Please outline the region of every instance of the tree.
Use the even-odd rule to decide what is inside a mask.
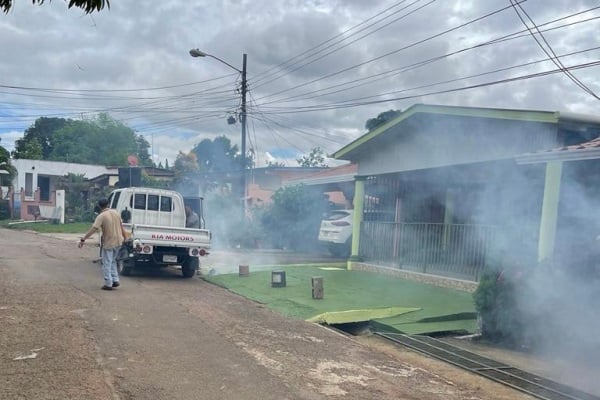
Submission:
[[[32,126],[26,129],[23,138],[16,140],[15,145],[15,149],[13,152],[13,157],[19,159],[49,159],[51,153],[54,147],[54,133],[65,127],[69,121],[63,118],[55,118],[41,117],[36,120]]]
[[[169,182],[162,180],[156,178],[148,175],[145,171],[142,171],[141,182],[142,186],[144,187],[157,188],[168,189],[169,187]]]
[[[100,11],[105,8],[110,8],[110,4],[109,0],[69,0],[68,4],[68,8],[76,7],[81,9],[87,14],[91,13],[95,11]],[[13,4],[13,0],[0,0],[0,9],[6,13],[12,8]],[[32,0],[32,3],[42,5],[46,0]]]
[[[213,140],[205,139],[198,143],[193,147],[192,151],[196,156],[200,167],[203,172],[233,172],[241,169],[241,156],[239,151],[237,145],[232,145],[230,139],[223,135],[217,137]]]
[[[308,155],[304,155],[296,159],[296,160],[301,167],[329,167],[325,162],[324,151],[319,147],[314,147]]]
[[[284,247],[299,250],[308,250],[317,246],[318,234],[322,217],[328,206],[328,202],[322,191],[306,185],[296,185],[279,188],[272,196],[272,202],[262,213],[261,222],[264,230],[275,247]]]
[[[91,214],[91,203],[92,201],[89,197],[90,186],[84,175],[69,173],[58,179],[56,185],[57,189],[61,189],[65,190],[65,218],[69,221],[80,222],[85,221],[89,221],[92,219]]]
[[[239,185],[239,180],[243,161],[237,145],[232,145],[230,139],[223,135],[217,137],[213,140],[205,139],[198,143],[193,147],[192,152],[196,155],[203,182],[202,185],[203,193],[225,185],[231,185],[235,186]],[[252,164],[252,158],[246,157],[246,167]]]
[[[141,166],[153,166],[149,153],[150,146],[143,136],[137,135],[133,129],[114,119],[104,112],[94,118],[87,120],[76,120],[57,118],[38,118],[31,127],[26,130],[23,138],[17,140],[13,157],[19,158],[37,159],[102,165],[125,166],[129,155],[136,155]]]
[[[398,116],[401,112],[401,110],[396,110],[390,109],[390,110],[380,113],[377,117],[373,118],[367,120],[365,124],[365,129],[371,131],[384,124],[392,120]]]
[[[187,153],[187,154],[180,151],[177,156],[173,168],[174,174],[173,187],[184,195],[197,196],[199,193],[199,174],[200,170],[197,159],[196,154],[192,152]]]
[[[8,172],[8,180],[11,181],[14,177],[16,173],[16,172],[15,168],[11,165],[10,160],[10,154],[7,149],[0,145],[0,171],[4,171]],[[1,137],[0,140],[1,142]]]

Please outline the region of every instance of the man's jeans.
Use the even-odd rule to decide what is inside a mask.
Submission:
[[[104,286],[112,287],[112,284],[119,281],[117,266],[117,260],[116,262],[119,247],[111,249],[102,248],[102,266],[104,281]]]

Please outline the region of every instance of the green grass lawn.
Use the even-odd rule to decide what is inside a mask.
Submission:
[[[316,266],[285,266],[273,268],[285,271],[287,286],[282,288],[271,288],[271,271],[261,271],[253,272],[247,277],[240,277],[236,274],[219,275],[207,277],[208,280],[243,296],[264,304],[276,311],[288,316],[301,319],[335,323],[355,322],[371,320],[373,324],[378,325],[383,329],[413,334],[452,331],[474,332],[476,325],[474,304],[470,293],[429,285],[376,273],[341,269],[330,269],[331,265]],[[324,298],[320,300],[313,299],[311,277],[323,276]],[[331,322],[323,313],[342,313],[329,315]]]
[[[0,223],[0,227],[12,229],[36,231],[42,233],[85,233],[91,227],[91,223],[78,223],[56,224],[45,221],[41,222],[14,223],[17,221],[3,220]]]

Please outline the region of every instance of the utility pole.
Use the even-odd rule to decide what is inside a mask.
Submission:
[[[242,96],[241,105],[241,151],[242,157],[241,178],[241,196],[243,204],[242,211],[243,212],[242,221],[244,221],[246,217],[247,205],[247,193],[246,170],[246,160],[247,162],[246,153],[246,107],[247,85],[246,75],[247,69],[247,54],[244,52],[243,57],[242,71],[241,73],[242,77],[241,92]]]
[[[241,153],[242,157],[240,183],[240,188],[239,192],[242,203],[242,223],[245,219],[247,205],[246,200],[247,195],[246,174],[246,164],[247,160],[246,153],[246,108],[247,86],[246,72],[247,70],[247,54],[243,53],[243,62],[242,71],[227,62],[213,55],[203,52],[198,49],[190,49],[189,54],[193,57],[211,57],[240,73],[242,77],[241,92],[242,97],[240,115],[241,113]]]

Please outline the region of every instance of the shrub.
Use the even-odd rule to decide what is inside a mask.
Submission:
[[[484,273],[473,296],[476,309],[481,317],[481,332],[483,337],[494,342],[503,342],[515,345],[521,341],[520,335],[522,322],[520,309],[517,302],[516,291],[519,287],[519,274],[510,272],[506,270],[503,271],[494,270]]]

